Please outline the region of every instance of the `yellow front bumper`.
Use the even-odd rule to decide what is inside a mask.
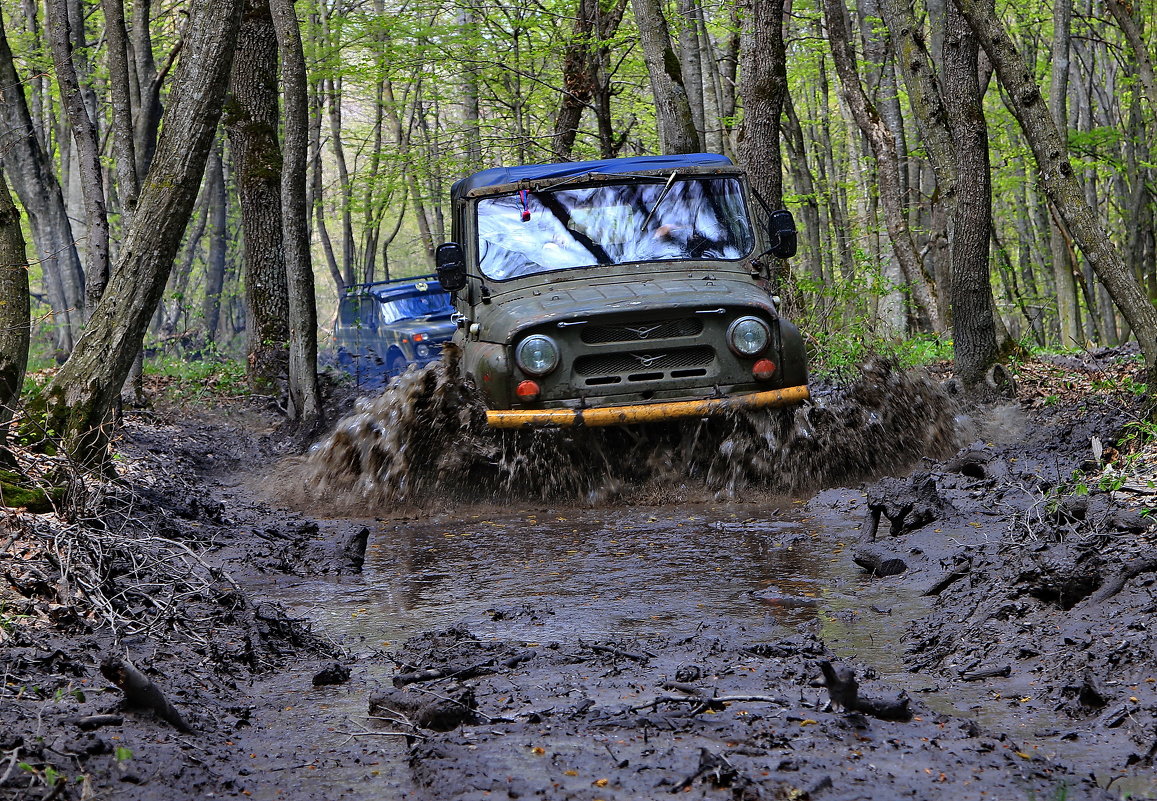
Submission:
[[[788,388],[720,398],[591,408],[582,410],[568,409],[526,410],[491,410],[487,412],[487,425],[497,428],[527,428],[551,426],[564,427],[584,426],[589,427],[651,423],[671,420],[709,416],[736,409],[777,407],[795,404],[811,398],[808,387],[803,385]]]

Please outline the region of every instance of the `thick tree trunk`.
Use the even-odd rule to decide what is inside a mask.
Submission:
[[[314,281],[307,230],[308,212],[306,205],[306,173],[308,142],[308,108],[306,67],[299,26],[292,0],[269,0],[281,56],[281,74],[284,97],[284,160],[281,183],[282,223],[290,316],[288,416],[308,429],[320,425],[322,413],[317,377],[317,320]]]
[[[783,32],[784,0],[745,0],[740,4],[745,33],[741,40],[740,94],[744,109],[744,116],[739,136],[739,158],[747,170],[752,187],[761,194],[773,210],[783,206],[782,168],[780,142],[780,122],[787,88],[786,59]]]
[[[26,367],[30,336],[28,266],[25,242],[21,230],[20,213],[13,202],[2,171],[0,171],[0,450],[6,446],[8,430],[15,406],[19,399]]]
[[[693,153],[700,150],[701,145],[694,122],[678,56],[672,44],[668,26],[658,0],[631,0],[641,39],[657,113],[661,151],[665,154]]]
[[[277,137],[279,120],[277,40],[267,0],[246,0],[230,84],[229,115],[225,121],[234,155],[235,179],[240,203],[244,248],[246,308],[248,313],[247,374],[251,388],[260,393],[277,394],[288,373],[289,306],[282,235],[281,186],[282,157]]]
[[[935,332],[942,332],[944,328],[937,301],[920,262],[907,221],[900,189],[899,170],[894,138],[868,99],[861,84],[850,43],[847,10],[842,0],[825,0],[824,5],[829,37],[844,96],[858,125],[868,139],[878,164],[880,200],[884,207],[886,223],[893,249],[917,305]]]
[[[992,0],[955,0],[989,56],[1006,91],[1009,103],[1032,149],[1040,170],[1045,192],[1131,326],[1143,353],[1150,372],[1149,387],[1157,392],[1157,310],[1126,265],[1085,200],[1069,159],[1067,146],[1052,118],[1031,73],[996,14]]]
[[[47,0],[49,13],[48,36],[57,78],[75,143],[79,165],[79,174],[86,215],[86,309],[91,310],[99,299],[109,279],[110,266],[108,221],[105,200],[103,175],[100,162],[100,147],[94,121],[87,106],[74,61],[69,9],[66,0]]]
[[[137,212],[120,251],[117,267],[76,348],[41,396],[46,415],[46,427],[63,434],[66,451],[83,466],[103,466],[107,456],[108,424],[112,409],[164,287],[199,187],[207,155],[213,140],[224,98],[240,19],[241,0],[193,0],[184,48],[186,57],[181,59],[153,164],[144,183]]]
[[[71,351],[83,317],[84,277],[61,187],[56,178],[51,158],[43,146],[22,90],[23,84],[16,71],[6,33],[0,19],[0,84],[7,88],[0,109],[0,160],[29,218],[29,225],[44,274],[45,287],[52,307],[55,326],[55,343],[58,351],[66,355]]]
[[[944,106],[948,112],[955,143],[955,169],[958,193],[953,206],[949,240],[952,281],[952,324],[955,372],[966,394],[981,400],[991,400],[991,389],[985,381],[985,374],[997,359],[997,344],[994,323],[994,303],[990,285],[991,187],[987,126],[982,107],[983,90],[978,79],[978,43],[958,9],[953,6],[948,9],[943,61]]]

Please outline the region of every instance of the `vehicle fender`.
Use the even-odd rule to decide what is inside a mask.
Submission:
[[[798,327],[789,321],[781,317],[779,322],[781,356],[780,375],[784,386],[799,386],[806,385],[808,380],[807,362],[803,339]]]
[[[473,381],[489,408],[510,409],[512,400],[511,369],[507,354],[507,348],[503,344],[487,342],[474,342],[463,351],[462,370],[465,376]]]

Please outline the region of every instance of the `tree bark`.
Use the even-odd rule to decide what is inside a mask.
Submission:
[[[77,346],[37,402],[44,408],[47,427],[63,435],[65,450],[82,466],[103,467],[106,462],[110,412],[139,347],[144,331],[162,294],[190,212],[195,202],[207,155],[212,144],[224,100],[240,17],[241,0],[192,0],[184,57],[177,69],[164,128],[159,139],[153,164],[143,185],[137,212],[119,253],[117,267]]]
[[[322,411],[317,376],[317,319],[314,280],[308,236],[308,210],[306,204],[306,176],[308,141],[308,108],[306,67],[299,25],[294,11],[293,0],[269,0],[281,58],[281,75],[284,98],[284,159],[281,178],[282,229],[289,304],[289,373],[288,416],[309,430],[321,423]]]
[[[937,301],[919,259],[905,215],[899,181],[899,168],[893,135],[884,124],[863,90],[850,44],[847,11],[842,0],[823,0],[829,38],[844,97],[858,125],[868,140],[877,161],[880,199],[884,207],[886,224],[893,249],[917,305],[935,332],[942,332],[944,328]]]
[[[72,34],[66,0],[48,0],[48,20],[47,31],[58,82],[71,128],[77,152],[82,193],[84,200],[87,232],[86,253],[86,309],[91,310],[99,299],[109,279],[110,266],[108,221],[105,201],[103,175],[100,163],[100,149],[95,123],[86,105],[73,57]]]
[[[289,306],[282,234],[281,182],[282,156],[277,138],[279,121],[277,40],[267,0],[246,0],[232,72],[226,124],[234,156],[235,180],[239,197],[244,241],[245,293],[247,313],[247,377],[253,391],[277,395],[288,373]]]
[[[1074,269],[1066,234],[1053,219],[1049,239],[1051,260],[1054,277],[1061,347],[1068,348],[1081,345],[1079,309],[1074,278]],[[1067,143],[1068,121],[1067,103],[1071,34],[1072,0],[1053,0],[1053,20],[1054,32],[1051,53],[1051,70],[1049,96],[1049,106],[1055,127],[1061,132],[1062,141]]]
[[[944,106],[947,110],[955,144],[955,170],[958,194],[953,205],[949,237],[952,283],[951,307],[955,373],[966,394],[978,400],[992,400],[992,388],[985,382],[985,374],[997,359],[997,344],[994,323],[994,303],[991,290],[989,257],[992,221],[991,184],[987,127],[982,105],[983,89],[980,84],[978,66],[979,46],[966,21],[954,5],[948,8],[943,60]]]
[[[698,133],[695,127],[678,57],[672,44],[668,26],[658,0],[631,0],[643,47],[644,57],[648,70],[657,113],[661,152],[665,154],[697,153],[701,147]]]
[[[126,227],[131,223],[131,216],[135,208],[139,193],[139,182],[137,170],[131,101],[128,34],[126,29],[123,0],[101,0],[106,22],[107,53],[110,85],[109,96],[113,112],[112,126],[114,145],[114,157],[120,200],[123,207],[122,225]]]
[[[1125,36],[1135,60],[1136,67],[1153,113],[1157,116],[1157,79],[1155,75],[1153,61],[1145,42],[1139,25],[1133,14],[1135,7],[1131,3],[1127,5],[1123,0],[1106,0],[1107,7]]]
[[[1126,265],[1085,200],[1069,159],[1067,146],[1053,120],[1030,71],[995,12],[993,0],[955,0],[987,53],[1007,94],[1010,106],[1036,158],[1046,194],[1132,328],[1144,355],[1150,373],[1149,386],[1151,392],[1157,392],[1157,310]]]
[[[220,323],[221,297],[225,276],[228,239],[228,200],[221,147],[215,145],[209,157],[206,178],[206,192],[209,205],[210,229],[210,242],[205,274],[205,288],[202,303],[202,312],[207,340],[216,342]]]
[[[0,171],[0,449],[6,447],[8,430],[22,387],[28,353],[30,336],[28,267],[25,243],[21,229],[20,214],[12,199],[2,171]]]
[[[744,109],[744,116],[739,135],[739,159],[746,167],[752,188],[761,194],[772,209],[781,208],[783,191],[780,140],[780,122],[787,88],[786,57],[783,33],[784,0],[745,0],[740,5],[745,32],[741,40],[740,58],[741,62],[739,90]],[[762,208],[757,216],[762,216]]]

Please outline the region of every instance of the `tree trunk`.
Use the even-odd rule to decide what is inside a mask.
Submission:
[[[2,171],[0,171],[0,391],[0,450],[6,447],[8,430],[22,387],[28,353],[30,336],[28,266],[25,243],[21,229],[20,214],[13,201]]]
[[[0,106],[0,160],[29,218],[29,225],[43,271],[45,286],[53,312],[57,350],[66,356],[71,351],[82,317],[84,276],[62,190],[54,172],[51,158],[44,148],[29,110],[3,24],[0,19],[0,85],[9,87]]]
[[[45,409],[46,428],[62,433],[65,449],[79,464],[103,468],[107,454],[109,416],[139,346],[145,329],[162,293],[190,212],[196,199],[207,154],[212,144],[225,94],[240,18],[241,0],[192,0],[184,49],[186,55],[179,64],[153,165],[143,185],[136,215],[120,250],[117,267],[74,352],[37,401]]]
[[[992,0],[955,0],[989,56],[1006,91],[1010,106],[1036,157],[1045,191],[1079,246],[1129,323],[1139,343],[1149,369],[1149,387],[1157,393],[1157,310],[1127,267],[1085,200],[1069,159],[1067,145],[1057,128],[1030,72],[996,14]]]
[[[322,413],[317,377],[317,320],[314,281],[307,230],[308,212],[306,205],[306,173],[308,142],[308,108],[306,67],[299,26],[292,0],[269,0],[281,58],[281,74],[284,97],[284,161],[281,180],[282,224],[290,317],[289,348],[289,416],[308,430],[320,424]]]
[[[823,0],[829,37],[844,96],[858,125],[868,139],[878,163],[879,193],[892,246],[916,304],[927,319],[933,331],[942,332],[944,328],[937,301],[920,262],[905,215],[899,180],[899,165],[896,155],[895,140],[868,99],[861,85],[849,39],[847,12],[842,0]]]
[[[739,136],[739,158],[747,170],[752,188],[761,194],[773,210],[783,206],[782,168],[780,142],[780,122],[787,88],[786,57],[783,34],[784,0],[745,0],[741,5],[745,34],[741,40],[740,94],[744,109],[744,116]],[[763,218],[762,208],[756,218]]]
[[[282,234],[281,184],[282,158],[278,141],[277,42],[267,0],[246,0],[230,84],[229,115],[225,121],[234,156],[235,178],[240,203],[244,249],[246,307],[248,315],[247,373],[250,387],[258,393],[277,394],[288,373],[289,308]]]
[[[1074,279],[1074,265],[1070,258],[1069,244],[1064,233],[1054,220],[1050,228],[1050,253],[1054,277],[1061,347],[1066,348],[1081,345],[1079,310]],[[1060,131],[1062,140],[1067,143],[1068,123],[1067,102],[1070,56],[1072,0],[1054,0],[1053,7],[1054,34],[1051,52],[1051,72],[1049,98],[1049,106],[1055,127]]]
[[[100,148],[95,124],[86,105],[73,57],[72,36],[66,0],[47,0],[49,21],[47,31],[58,82],[71,128],[79,162],[80,179],[86,214],[86,308],[90,311],[99,299],[109,278],[109,234],[107,213],[105,205],[103,174],[100,163]]]
[[[695,127],[678,57],[672,44],[668,26],[658,0],[631,0],[643,47],[644,58],[648,69],[657,115],[661,151],[665,154],[697,153],[701,147],[698,133]]]
[[[1136,67],[1153,113],[1157,116],[1157,79],[1155,75],[1153,61],[1145,42],[1140,26],[1134,16],[1135,6],[1131,3],[1126,4],[1123,0],[1105,0],[1108,9],[1121,29],[1130,47]]]
[[[109,94],[113,112],[112,124],[114,157],[120,201],[123,207],[122,227],[130,224],[139,193],[133,125],[129,68],[129,46],[124,13],[123,0],[101,0],[106,22],[107,52],[110,85]]]
[[[207,341],[216,342],[220,324],[221,296],[225,278],[228,235],[228,201],[221,146],[215,146],[209,157],[206,178],[206,194],[209,205],[210,227],[210,242],[205,274],[205,285],[202,308]]]
[[[681,19],[678,28],[678,38],[680,65],[688,98],[693,123],[700,143],[704,141],[706,127],[705,122],[704,93],[704,74],[699,45],[697,22],[695,12],[700,0],[678,0],[678,14]]]
[[[952,325],[955,373],[966,394],[978,400],[992,400],[992,389],[985,383],[985,374],[997,359],[997,344],[994,323],[994,303],[990,285],[991,185],[987,127],[982,105],[983,90],[978,77],[979,46],[966,21],[954,6],[948,9],[943,61],[944,106],[947,110],[955,143],[955,170],[958,194],[952,212],[949,241],[952,281]]]

